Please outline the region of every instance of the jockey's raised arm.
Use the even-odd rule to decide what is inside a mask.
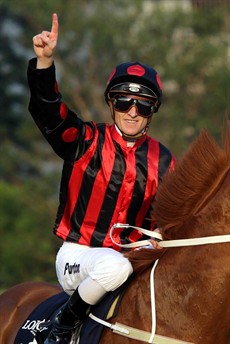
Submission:
[[[55,12],[52,17],[52,24],[51,31],[43,31],[35,36],[33,38],[33,46],[35,54],[37,58],[37,68],[40,69],[47,68],[51,66],[53,62],[54,58],[53,59],[54,52],[56,48],[58,39],[58,29],[59,25],[58,20],[58,16]]]

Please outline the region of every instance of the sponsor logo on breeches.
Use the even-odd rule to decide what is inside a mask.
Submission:
[[[80,264],[75,264],[77,263],[72,264],[66,263],[64,270],[64,275],[68,272],[70,274],[75,274],[80,272]]]

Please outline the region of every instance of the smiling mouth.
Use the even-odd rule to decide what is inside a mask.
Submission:
[[[128,119],[126,120],[125,121],[125,122],[130,123],[137,123],[137,121],[135,120]]]

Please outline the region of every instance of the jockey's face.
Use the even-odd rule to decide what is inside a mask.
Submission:
[[[151,105],[152,107],[153,103],[149,101],[149,99],[138,97],[125,96],[121,96],[124,101],[124,108],[120,110],[117,106],[112,103],[112,113],[115,123],[122,133],[133,138],[139,137],[141,132],[143,132],[151,120],[152,116]],[[145,116],[141,115],[140,113],[143,109]],[[130,107],[126,110],[125,106],[128,107],[130,101]],[[139,105],[138,100],[141,100]],[[137,101],[136,102],[131,101]]]

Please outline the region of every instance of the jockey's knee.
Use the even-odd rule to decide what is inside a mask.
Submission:
[[[93,276],[93,274],[90,276],[93,278],[108,292],[116,289],[124,283],[132,273],[133,269],[131,264],[128,259],[122,256],[118,259],[114,260],[111,262],[107,261],[107,266],[108,267],[104,266],[104,271],[103,271],[97,276]]]
[[[112,270],[113,276],[115,277],[114,279],[114,283],[115,283],[112,290],[114,290],[124,283],[132,273],[134,271],[130,262],[127,258],[123,258],[123,261],[119,262]]]

